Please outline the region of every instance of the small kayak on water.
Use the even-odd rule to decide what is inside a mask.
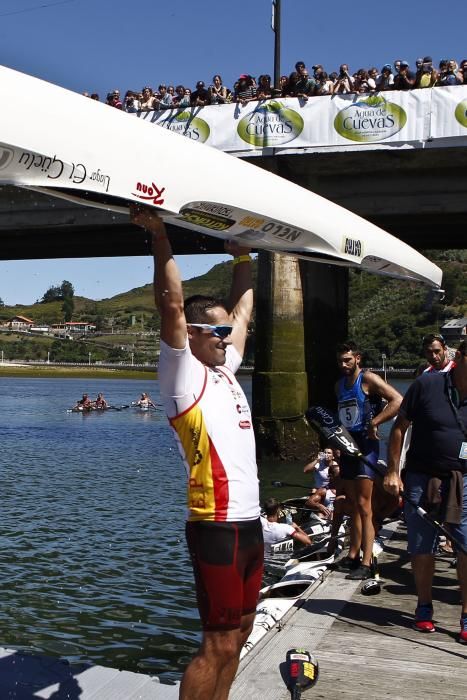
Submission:
[[[93,412],[101,413],[105,411],[110,410],[120,411],[124,409],[129,408],[129,405],[109,405],[105,407],[85,406],[76,406],[70,409],[66,409],[67,413],[95,413]]]

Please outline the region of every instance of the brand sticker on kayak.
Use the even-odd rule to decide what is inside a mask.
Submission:
[[[142,200],[147,202],[151,202],[155,205],[161,205],[164,203],[164,199],[162,196],[165,190],[165,186],[160,189],[156,186],[154,182],[150,185],[139,182],[136,185],[136,190],[138,191],[131,193],[136,197]]]
[[[186,208],[181,211],[181,220],[186,221],[194,225],[212,230],[221,231],[227,230],[235,224],[235,220],[221,216],[217,214],[205,212],[190,208]]]
[[[364,246],[361,240],[348,237],[344,235],[342,245],[342,253],[353,256],[357,258],[362,258],[364,254]]]

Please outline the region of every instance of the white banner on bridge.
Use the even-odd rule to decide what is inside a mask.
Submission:
[[[432,117],[431,134],[432,138],[442,138],[458,136],[463,136],[467,137],[467,85],[447,87],[433,89],[432,102]]]
[[[237,104],[220,105],[189,109],[139,113],[139,117],[198,141],[228,152],[261,152],[265,149],[341,148],[345,146],[363,147],[373,144],[385,145],[408,144],[419,145],[431,138],[467,136],[467,86],[378,93],[374,95],[342,95],[317,97],[304,101],[297,98],[275,99],[258,102],[251,102],[244,106]]]

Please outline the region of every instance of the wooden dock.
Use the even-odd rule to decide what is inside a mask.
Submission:
[[[73,666],[57,658],[46,657],[9,649],[0,649],[0,700],[34,700],[38,699],[59,700],[176,700],[178,696],[178,685],[167,685],[160,682],[157,678],[146,675],[97,666]]]
[[[303,693],[303,699],[334,700],[338,697],[369,700],[387,698],[394,700],[450,700],[467,698],[467,647],[458,643],[460,608],[460,595],[455,572],[448,558],[437,558],[434,595],[436,633],[427,635],[414,631],[411,626],[416,601],[408,557],[405,551],[405,530],[396,524],[382,532],[388,538],[379,565],[384,590],[380,595],[365,597],[360,592],[361,582],[346,581],[344,574],[327,571],[322,581],[313,584],[307,597],[295,606],[242,661],[228,700],[288,700],[290,696],[282,676],[287,649],[305,647],[317,657],[320,666],[319,679],[315,687]],[[0,649],[0,700],[33,700],[37,698],[53,700],[177,700],[179,685],[166,685],[147,675],[94,666],[72,666],[58,659],[42,657],[13,650]]]
[[[467,698],[467,646],[458,643],[460,608],[460,593],[450,559],[437,557],[434,585],[434,620],[437,630],[435,634],[423,634],[411,629],[416,601],[409,560],[406,553],[405,530],[400,525],[385,546],[384,554],[379,558],[383,592],[369,598],[360,593],[361,582],[346,581],[344,574],[335,572],[325,575],[324,581],[302,602],[291,610],[281,622],[281,629],[271,630],[241,663],[229,700],[286,700],[290,698],[282,677],[287,649],[298,647],[309,649],[318,660],[320,669],[317,685],[302,694],[303,699],[364,698],[368,700],[387,698],[394,700],[413,700]]]

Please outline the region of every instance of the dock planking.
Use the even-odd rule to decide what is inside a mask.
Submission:
[[[460,594],[455,572],[449,558],[437,557],[433,594],[436,634],[422,634],[412,629],[416,598],[406,545],[404,528],[400,525],[386,544],[379,566],[383,587],[381,594],[367,598],[360,593],[360,582],[347,581],[344,574],[334,572],[324,577],[323,583],[289,613],[280,630],[273,630],[242,662],[229,700],[237,700],[247,697],[251,700],[285,700],[290,698],[282,676],[287,648],[302,646],[315,654],[320,666],[319,679],[315,687],[302,694],[304,699],[365,698],[370,699],[413,700],[467,698],[467,646],[458,643],[460,608]]]
[[[160,682],[157,677],[98,666],[80,665],[72,665],[58,658],[48,657],[22,652],[17,650],[0,648],[0,700],[33,700],[37,699],[50,700],[176,700],[178,696],[178,685],[167,685]]]

